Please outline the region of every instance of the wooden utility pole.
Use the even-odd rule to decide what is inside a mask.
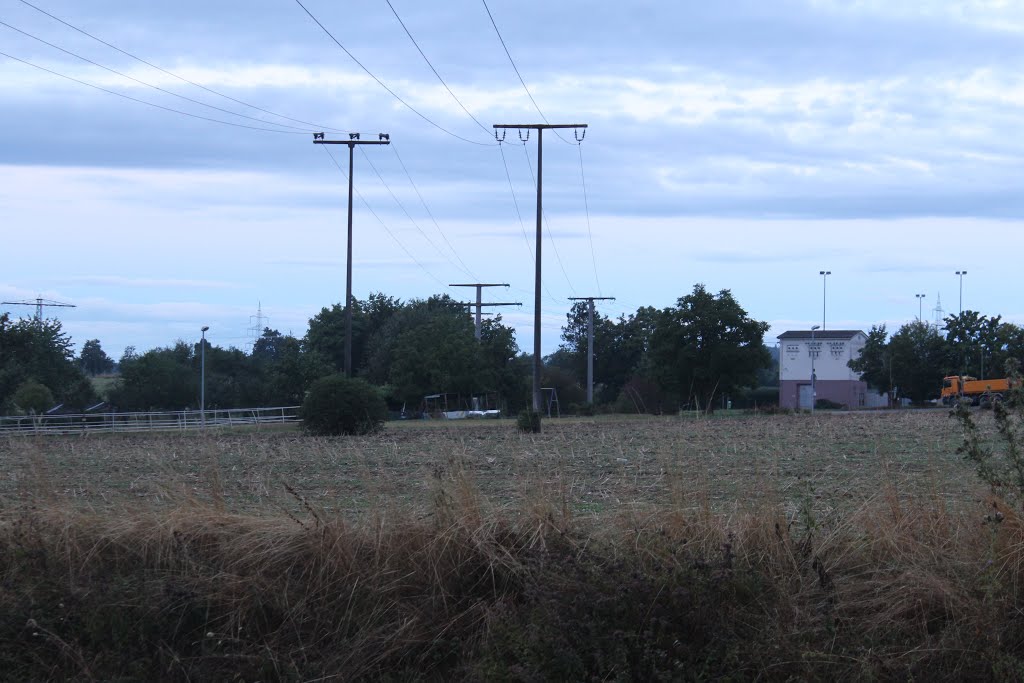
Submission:
[[[588,301],[588,339],[587,362],[587,403],[593,405],[593,397],[594,375],[593,369],[594,351],[594,301],[599,300],[615,300],[615,297],[569,297],[569,300],[576,301]]]
[[[494,124],[494,129],[524,129],[537,131],[537,173],[536,177],[537,189],[536,234],[535,259],[534,336],[532,392],[532,404],[534,412],[539,413],[542,405],[541,388],[541,304],[542,270],[542,192],[543,130],[548,129],[588,128],[587,124],[546,124]]]
[[[314,133],[314,144],[332,144],[347,145],[349,150],[348,195],[347,248],[345,319],[344,372],[347,377],[352,377],[352,262],[353,240],[353,191],[354,149],[356,145],[385,145],[390,144],[389,134],[380,133],[376,141],[372,140],[362,141],[359,133],[349,133],[349,140],[325,140],[323,132]]]
[[[486,303],[482,302],[482,289],[485,287],[509,287],[509,283],[457,283],[448,285],[451,287],[476,287],[476,303],[470,305],[475,307],[475,339],[480,342],[482,331],[482,307],[505,306],[522,306],[521,302],[490,302]]]

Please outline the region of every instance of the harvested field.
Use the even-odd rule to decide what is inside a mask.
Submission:
[[[289,431],[216,431],[206,432],[0,440],[0,497],[10,498],[29,491],[76,504],[101,507],[125,502],[161,504],[192,494],[208,501],[215,494],[230,511],[251,512],[296,503],[284,485],[327,513],[354,514],[378,507],[426,510],[432,504],[435,481],[457,469],[491,505],[518,507],[539,497],[564,504],[581,517],[673,504],[684,507],[707,505],[718,512],[749,505],[764,497],[786,500],[812,495],[824,509],[864,500],[888,486],[911,495],[926,494],[954,502],[981,496],[970,467],[956,453],[960,431],[944,410],[899,413],[823,414],[814,415],[567,419],[546,421],[542,435],[520,435],[511,421],[450,423],[427,422],[391,423],[381,435],[359,438],[313,438]]]
[[[1020,591],[1024,583],[1024,523],[1017,505],[992,495],[958,454],[959,428],[944,410],[895,413],[549,420],[540,436],[521,436],[510,423],[399,423],[371,438],[318,439],[287,431],[8,439],[0,447],[0,680],[857,680],[1021,680],[1024,669],[1024,629]],[[991,415],[977,415],[984,440],[994,435]]]

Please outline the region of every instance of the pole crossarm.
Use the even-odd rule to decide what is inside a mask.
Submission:
[[[494,124],[492,128],[499,129],[533,129],[537,130],[548,129],[554,129],[587,128],[589,124]]]
[[[482,289],[486,287],[509,287],[509,283],[454,283],[448,285],[451,287],[472,287],[476,289],[476,302],[464,305],[476,308],[475,321],[475,338],[479,341],[482,336],[482,308],[486,306],[522,306],[521,302],[482,302]]]
[[[615,297],[568,297],[569,300],[597,301],[600,300],[615,300]]]

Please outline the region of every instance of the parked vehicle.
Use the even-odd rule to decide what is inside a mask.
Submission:
[[[989,406],[996,402],[1003,400],[1011,388],[1011,381],[1005,378],[980,380],[969,376],[949,376],[944,378],[941,399],[942,405],[950,405],[961,399],[970,401],[972,405]]]

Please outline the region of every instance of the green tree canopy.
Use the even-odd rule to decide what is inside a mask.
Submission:
[[[888,347],[889,358],[893,380],[898,396],[918,403],[937,398],[941,393],[942,380],[946,373],[945,363],[948,357],[945,338],[932,326],[923,321],[915,321],[902,326],[889,342]]]
[[[114,367],[114,362],[105,352],[102,348],[99,339],[91,339],[84,343],[79,356],[79,365],[83,371],[92,376],[111,372]]]
[[[714,409],[716,398],[756,384],[758,370],[770,366],[771,359],[763,343],[769,324],[751,319],[729,290],[722,290],[716,295],[710,292],[701,284],[696,284],[692,293],[679,299],[675,307],[663,309],[655,326],[650,341],[650,355],[653,368],[662,387],[681,403]]]

